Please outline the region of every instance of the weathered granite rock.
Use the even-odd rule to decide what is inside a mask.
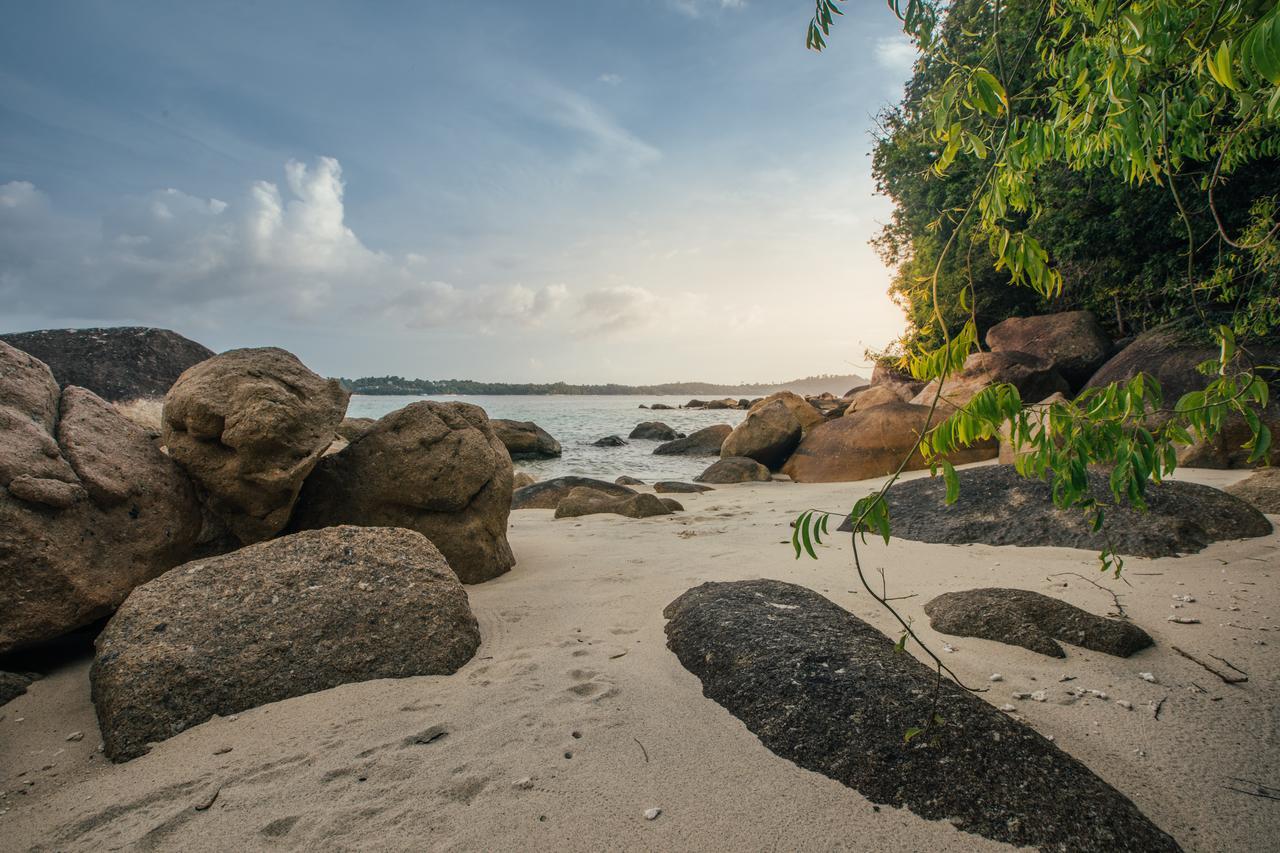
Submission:
[[[513,491],[533,484],[538,481],[534,476],[526,472],[518,471],[513,474],[512,486]]]
[[[663,441],[672,441],[682,436],[666,423],[655,421],[647,421],[639,424],[632,430],[628,437],[632,439],[639,439]]]
[[[1118,555],[1160,557],[1200,551],[1211,542],[1268,535],[1273,528],[1264,516],[1248,503],[1211,487],[1177,480],[1148,488],[1146,513],[1123,506],[1108,507],[1105,517],[1106,532],[1093,532],[1090,518],[1080,510],[1063,511],[1053,507],[1049,482],[1021,478],[1010,465],[990,465],[959,471],[960,497],[951,507],[945,504],[945,485],[941,477],[916,479],[897,484],[887,495],[894,537],[932,543],[1070,547],[1097,551],[1110,546]],[[1091,489],[1101,499],[1111,501],[1106,475],[1091,470],[1088,474]]]
[[[1047,361],[1027,353],[1006,351],[1002,352],[977,352],[969,356],[959,374],[948,377],[944,384],[939,406],[945,415],[966,404],[983,389],[994,384],[1011,384],[1017,388],[1023,400],[1042,400],[1056,393],[1071,391],[1068,383]],[[932,405],[939,382],[935,380],[927,384],[911,401],[914,405]]]
[[[24,436],[39,435],[42,451],[37,464],[28,469],[22,455],[13,456],[18,465],[5,467],[0,481],[0,643],[0,653],[47,640],[111,614],[133,588],[192,556],[201,530],[201,511],[193,486],[183,472],[155,445],[150,436],[93,393],[70,385],[61,394],[55,436],[45,432],[43,424],[2,404],[0,410],[25,423]],[[0,445],[9,446],[7,427],[0,431]]]
[[[772,469],[781,467],[801,441],[804,429],[791,408],[782,400],[775,400],[750,410],[745,418],[729,433],[720,449],[720,456],[725,457],[744,457],[752,459]]]
[[[908,402],[923,389],[926,383],[916,380],[909,372],[904,369],[887,363],[877,362],[873,370],[870,384],[874,387],[888,387],[896,393],[904,402]]]
[[[592,488],[579,486],[573,489],[557,503],[554,518],[565,518],[596,514],[615,514],[633,518],[645,518],[654,516],[671,514],[674,510],[654,495],[639,493],[623,496],[617,496],[605,493]]]
[[[302,484],[331,443],[345,412],[349,395],[335,379],[325,379],[308,370],[294,355],[277,348],[232,350],[197,364],[182,374],[166,396],[163,417],[163,441],[171,456],[182,465],[207,495],[207,506],[243,544],[271,538],[285,528]]]
[[[0,707],[26,692],[27,688],[33,680],[31,676],[21,673],[0,671]]]
[[[739,400],[732,398],[724,398],[722,399],[708,401],[703,408],[710,410],[739,409]]]
[[[611,435],[597,440],[591,443],[594,447],[609,448],[627,446],[629,442],[616,435]]]
[[[13,479],[23,476],[75,483],[75,475],[63,457],[52,434],[57,422],[60,390],[48,367],[24,352],[0,341],[0,485],[7,486]]]
[[[713,490],[711,487],[690,483],[675,481],[661,481],[654,484],[654,490],[658,493],[680,493],[693,494],[705,492]]]
[[[614,484],[622,486],[628,486],[645,485],[644,481],[628,475],[622,475],[615,479]]]
[[[1048,407],[1056,403],[1065,402],[1067,398],[1061,392],[1055,394],[1029,407],[1029,420],[1032,427],[1033,435],[1042,430],[1050,430],[1050,426],[1045,420]],[[1015,452],[1009,423],[1005,422],[1001,427],[1000,433],[998,461],[1003,464],[1013,464],[1019,456],[1024,455],[1030,451],[1025,447],[1019,452]]]
[[[867,387],[852,394],[846,407],[843,412],[843,416],[848,416],[858,411],[862,411],[889,403],[904,402],[899,389],[906,390],[907,386],[899,384],[895,385],[886,384]]]
[[[1270,514],[1280,514],[1280,468],[1265,468],[1259,470],[1246,479],[1227,487],[1226,492],[1251,504],[1262,512]]]
[[[1146,819],[1129,799],[1035,731],[946,680],[908,654],[896,653],[894,641],[814,591],[775,580],[706,583],[683,594],[666,608],[668,645],[684,666],[701,680],[703,694],[733,714],[774,754],[854,788],[871,801],[906,808],[925,819],[950,821],[959,829],[1002,842],[1048,851],[1178,851],[1177,843]],[[935,713],[943,720],[914,737],[906,737],[913,728],[923,726]]]
[[[489,422],[494,432],[507,449],[513,460],[542,459],[561,457],[562,451],[560,443],[544,430],[533,422],[493,419]]]
[[[367,432],[376,422],[374,418],[360,417],[344,417],[336,429],[337,434],[349,443]]]
[[[1097,616],[1072,605],[1034,591],[1004,588],[982,588],[942,594],[923,605],[934,630],[950,635],[981,638],[1016,645],[1052,657],[1062,658],[1067,656],[1056,640],[1087,649],[1125,658],[1154,644],[1145,631],[1130,622]]]
[[[749,482],[769,482],[772,478],[769,469],[755,460],[744,457],[728,457],[719,459],[694,479],[699,482],[722,484]]]
[[[803,397],[793,392],[787,391],[782,391],[767,396],[753,403],[748,411],[754,412],[774,402],[781,402],[790,410],[805,432],[814,427],[824,422],[825,418],[812,404]]]
[[[732,429],[729,425],[714,425],[697,431],[684,438],[664,443],[655,448],[653,452],[660,455],[718,456],[722,446]]]
[[[271,702],[368,679],[451,674],[472,657],[481,639],[464,590],[440,552],[424,537],[409,530],[345,526],[295,534],[175,568],[135,590],[96,640],[97,653],[91,672],[92,693],[108,759],[122,762],[147,752],[148,743],[167,739],[216,715],[229,715]]]
[[[915,448],[919,433],[943,420],[937,412],[929,422],[929,408],[901,402],[890,402],[828,422],[809,431],[781,470],[797,482],[837,482],[863,480],[891,474],[907,458],[906,471],[927,468],[928,464]],[[990,439],[953,454],[948,458],[955,464],[993,459],[998,452],[996,441]]]
[[[1072,387],[1081,387],[1111,355],[1112,343],[1092,312],[1082,310],[1026,317],[1011,317],[991,327],[986,334],[987,345],[993,352],[1010,351],[1028,353],[1042,359],[1063,376]]]
[[[506,534],[513,493],[513,467],[506,450],[491,429],[484,409],[470,404],[421,401],[388,414],[341,452],[324,458],[304,484],[291,525],[292,530],[316,529],[342,524],[376,527],[402,527],[425,535],[440,550],[463,583],[480,583],[507,572],[515,562]]]
[[[513,494],[511,506],[512,510],[529,509],[555,509],[558,503],[575,488],[584,487],[616,497],[626,497],[637,493],[634,489],[601,480],[578,476],[565,476],[536,483],[518,490]]]
[[[109,402],[164,396],[184,370],[216,355],[213,351],[172,331],[146,327],[119,327],[115,328],[59,329],[0,335],[0,339],[28,353],[47,364],[60,385],[73,385],[87,388]]]

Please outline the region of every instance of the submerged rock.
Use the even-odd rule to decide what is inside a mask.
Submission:
[[[632,430],[628,437],[634,439],[665,441],[671,441],[683,436],[665,423],[657,421],[647,421],[639,424]]]
[[[653,450],[654,454],[663,455],[718,456],[725,440],[733,429],[728,425],[714,425],[697,431],[684,438],[664,443]]]
[[[611,435],[592,442],[592,445],[596,447],[607,448],[627,446],[629,442],[616,435]]]
[[[766,482],[772,479],[769,469],[753,459],[742,457],[727,457],[719,460],[711,465],[694,479],[699,482],[722,484],[749,482]]]
[[[617,497],[624,497],[638,493],[634,490],[626,486],[586,477],[576,476],[564,476],[536,483],[513,492],[511,506],[511,510],[530,509],[555,509],[558,503],[576,487],[585,487]]]
[[[555,518],[565,518],[596,514],[615,514],[633,518],[645,518],[654,516],[671,514],[674,509],[656,496],[645,493],[638,493],[625,496],[617,496],[598,491],[589,487],[576,487],[560,500],[555,509]]]
[[[1183,481],[1168,481],[1161,485],[1148,487],[1146,513],[1124,506],[1107,507],[1105,532],[1093,532],[1090,518],[1081,510],[1058,510],[1052,503],[1050,483],[1020,477],[1011,465],[990,465],[959,471],[960,497],[952,506],[946,506],[943,477],[921,478],[897,484],[888,494],[889,511],[895,537],[933,543],[1071,547],[1097,551],[1110,546],[1117,554],[1145,557],[1160,557],[1200,551],[1211,542],[1268,535],[1272,526],[1258,510],[1244,501],[1213,488]],[[1092,491],[1101,499],[1111,500],[1107,477],[1091,470],[1088,475]],[[840,529],[848,530],[848,519]]]
[[[489,421],[494,433],[506,448],[513,460],[543,459],[561,457],[562,449],[560,443],[535,423],[527,421],[517,421],[501,419],[493,419]]]
[[[98,637],[91,675],[92,694],[108,759],[122,762],[147,752],[149,742],[164,740],[215,715],[224,716],[276,701],[367,679],[451,674],[473,656],[481,638],[464,589],[440,552],[424,536],[405,529],[346,527],[299,533],[179,567],[136,589]]]
[[[983,638],[1020,646],[1048,656],[1062,658],[1066,654],[1056,640],[1091,650],[1122,657],[1127,657],[1154,644],[1151,637],[1135,625],[1123,620],[1100,617],[1067,603],[1033,591],[1002,588],[985,588],[943,594],[925,604],[924,609],[935,631],[951,635]]]
[[[1129,799],[1039,734],[947,680],[938,682],[935,672],[908,654],[897,653],[892,640],[814,591],[776,580],[706,583],[683,594],[666,608],[668,645],[683,665],[702,681],[703,694],[731,712],[776,755],[854,788],[873,802],[907,808],[924,819],[949,821],[962,830],[1015,845],[1066,851],[1177,851],[1179,845],[1144,816]],[[908,739],[935,711],[943,721]]]

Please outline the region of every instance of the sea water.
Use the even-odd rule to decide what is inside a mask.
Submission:
[[[567,475],[588,476],[611,481],[624,473],[650,483],[660,480],[690,480],[714,461],[714,457],[665,456],[652,453],[661,442],[626,438],[633,428],[642,421],[660,421],[685,434],[716,424],[736,425],[746,416],[743,410],[676,409],[652,411],[638,407],[660,402],[674,407],[688,402],[688,397],[605,395],[398,396],[352,395],[347,416],[376,418],[417,401],[467,402],[482,407],[491,418],[535,422],[563,445],[561,458],[515,462],[517,470],[525,470],[540,480]],[[609,435],[620,435],[629,445],[621,447],[595,447],[590,443]]]

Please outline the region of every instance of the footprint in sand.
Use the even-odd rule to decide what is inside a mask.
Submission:
[[[274,820],[264,826],[259,830],[259,834],[267,837],[276,838],[282,837],[289,834],[300,818],[300,816],[290,816]]]
[[[596,701],[616,695],[619,691],[616,685],[608,678],[592,670],[575,669],[568,672],[569,678],[576,683],[567,688],[567,692],[580,699],[590,701]]]

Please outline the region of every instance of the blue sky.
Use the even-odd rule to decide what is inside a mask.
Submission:
[[[872,115],[897,97],[913,56],[883,3],[851,3],[827,53],[804,51],[809,0],[610,0],[528,3],[156,2],[12,4],[0,38],[0,294],[3,330],[95,324],[166,325],[214,347],[284,345],[321,373],[550,381],[772,380],[859,368],[864,347],[883,345],[901,330],[902,316],[885,295],[889,275],[866,244],[889,209],[872,191],[867,152]]]

